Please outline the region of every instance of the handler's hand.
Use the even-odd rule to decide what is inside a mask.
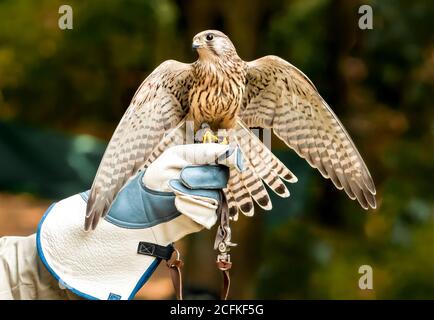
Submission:
[[[131,224],[138,223],[145,217],[152,219],[169,219],[170,202],[166,196],[173,199],[177,210],[205,228],[211,228],[217,220],[216,212],[220,199],[219,191],[227,186],[229,175],[229,168],[241,169],[241,154],[239,150],[227,145],[213,144],[192,144],[188,145],[181,145],[169,148],[147,168],[144,172],[140,172],[132,179],[127,184],[119,193],[108,212],[106,219],[111,222],[126,221]],[[136,212],[135,217],[131,216],[131,212]],[[157,201],[155,196],[162,196]],[[137,180],[143,182],[138,185]]]

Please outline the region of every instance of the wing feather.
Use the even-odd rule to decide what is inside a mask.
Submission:
[[[324,178],[330,178],[338,189],[344,189],[351,199],[357,199],[361,206],[366,209],[376,207],[375,195],[376,191],[372,178],[361,156],[343,125],[328,105],[320,95],[311,81],[299,70],[286,61],[276,56],[267,56],[248,63],[247,84],[240,117],[249,127],[255,127],[272,128],[275,134],[313,167],[318,169]]]
[[[289,192],[282,180],[288,181],[293,183],[298,180],[291,171],[276,157],[271,152],[251,131],[241,120],[237,120],[235,129],[229,131],[229,141],[239,147],[243,155],[245,171],[239,172],[234,168],[231,169],[230,176],[227,189],[225,191],[229,206],[235,214],[237,207],[245,216],[251,216],[255,213],[252,198],[259,206],[265,210],[271,210],[272,206],[268,193],[263,183],[267,184],[275,193],[281,197],[289,197]]]
[[[188,98],[187,91],[192,78],[192,66],[172,60],[164,62],[158,67],[145,79],[136,92],[129,106],[114,133],[109,143],[101,162],[92,186],[87,206],[85,225],[86,230],[95,228],[100,218],[106,214],[117,193],[138,170],[145,165],[147,159],[151,156],[153,151],[167,133],[177,125],[184,117],[188,110]]]

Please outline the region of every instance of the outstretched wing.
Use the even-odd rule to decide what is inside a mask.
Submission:
[[[103,157],[92,186],[87,206],[85,225],[85,229],[95,228],[100,218],[106,214],[115,196],[131,176],[135,174],[140,167],[144,165],[146,161],[165,134],[182,120],[188,110],[188,98],[187,91],[191,83],[191,65],[171,60],[164,62],[159,66],[145,79],[136,92],[129,107],[122,118],[111,139]]]
[[[344,189],[351,199],[357,199],[361,206],[366,209],[376,207],[375,195],[376,191],[372,178],[362,158],[344,127],[328,105],[320,95],[311,81],[299,70],[286,61],[276,56],[267,56],[248,63],[247,85],[240,115],[241,119],[250,127],[272,128],[275,134],[309,163],[313,167],[318,169],[325,178],[330,178],[338,189]]]

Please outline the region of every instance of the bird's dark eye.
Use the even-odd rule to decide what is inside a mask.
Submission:
[[[206,40],[209,41],[213,40],[214,37],[213,34],[207,34],[206,36]]]

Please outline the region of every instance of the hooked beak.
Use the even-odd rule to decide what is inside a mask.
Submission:
[[[200,41],[194,40],[192,44],[192,49],[195,50],[202,47],[202,45],[198,42]]]

